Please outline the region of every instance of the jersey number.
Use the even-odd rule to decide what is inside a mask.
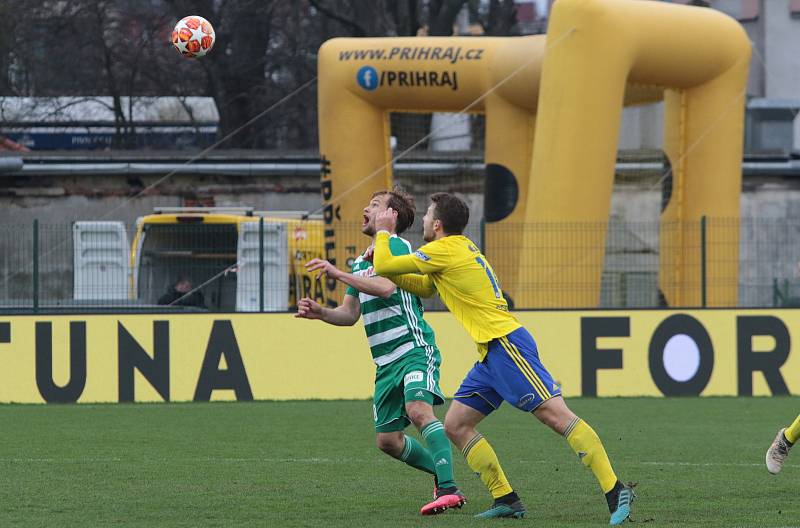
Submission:
[[[478,264],[483,267],[488,277],[494,291],[495,297],[499,299],[499,298],[503,297],[499,287],[497,278],[495,276],[492,269],[486,263],[481,257],[476,257],[475,259]]]

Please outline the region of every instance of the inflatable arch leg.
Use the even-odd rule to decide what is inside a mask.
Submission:
[[[486,112],[487,226],[486,252],[518,307],[597,306],[603,262],[603,246],[584,223],[597,222],[601,239],[605,237],[622,106],[659,99],[666,88],[665,150],[674,169],[672,198],[664,212],[661,242],[661,287],[670,305],[696,304],[699,284],[685,279],[696,272],[690,228],[669,229],[669,220],[676,219],[682,225],[703,215],[738,218],[744,89],[749,58],[749,43],[737,23],[716,11],[635,0],[559,0],[554,9],[545,52],[545,37],[334,39],[325,43],[319,53],[319,120],[326,255],[344,268],[366,242],[359,233],[361,210],[374,190],[391,187],[388,112],[393,111],[442,112]],[[717,266],[709,276],[711,305],[735,303],[736,270]],[[710,239],[726,249],[735,248],[738,232],[712,233]],[[338,285],[330,281],[326,286],[332,294]]]
[[[368,242],[360,232],[362,209],[374,191],[391,187],[392,177],[390,162],[388,114],[393,111],[420,112],[481,112],[486,114],[485,160],[488,166],[487,184],[496,200],[487,202],[487,212],[495,222],[487,228],[486,252],[491,255],[497,272],[503,277],[505,289],[514,288],[517,270],[517,250],[522,244],[522,231],[503,226],[524,222],[533,145],[534,119],[545,36],[509,38],[407,38],[331,39],[320,48],[318,88],[320,148],[323,159],[322,187],[327,255],[343,268]],[[336,282],[328,282],[329,298],[335,299]],[[508,198],[513,198],[511,208],[505,207]]]
[[[750,54],[750,42],[739,24],[724,14],[710,9],[634,0],[559,0],[554,6],[548,30],[548,44],[542,68],[540,103],[526,214],[527,223],[592,222],[598,226],[595,234],[604,240],[609,211],[625,83],[665,87],[665,151],[672,168],[671,198],[663,211],[660,244],[660,288],[669,306],[699,306],[701,295],[699,227],[701,216],[731,219],[735,227],[726,229],[710,227],[708,242],[708,277],[708,306],[733,306],[737,300],[738,226],[745,93]],[[553,247],[553,229],[527,231],[525,247],[532,248],[530,255],[519,255],[529,293],[523,303],[537,307],[562,306],[567,292],[571,307],[597,307],[604,252],[593,235],[565,228],[555,249],[536,249]],[[528,258],[545,265],[523,267]]]

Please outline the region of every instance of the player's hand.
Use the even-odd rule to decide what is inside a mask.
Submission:
[[[390,232],[394,232],[396,225],[398,212],[388,207],[385,211],[382,211],[377,214],[375,220],[375,227],[376,231],[385,230]]]
[[[316,319],[322,319],[322,306],[313,300],[307,297],[299,300],[298,303],[297,312],[295,315],[296,318]]]
[[[374,244],[371,244],[366,250],[363,255],[363,259],[367,261],[372,262],[374,253]]]
[[[337,279],[343,276],[345,273],[337,268],[328,261],[321,259],[315,258],[305,264],[306,271],[310,272],[320,270],[320,276],[326,275],[333,279]]]

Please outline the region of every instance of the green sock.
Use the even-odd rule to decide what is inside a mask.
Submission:
[[[445,433],[442,423],[438,420],[434,420],[421,428],[421,433],[427,444],[434,463],[438,486],[444,488],[455,487],[452,464],[452,453],[450,443]]]
[[[429,451],[418,441],[412,437],[405,435],[405,446],[400,456],[400,460],[413,467],[422,471],[432,474],[436,474],[432,457]]]

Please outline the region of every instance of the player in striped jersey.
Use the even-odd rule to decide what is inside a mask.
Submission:
[[[453,475],[451,447],[443,426],[433,413],[433,407],[445,401],[438,384],[441,356],[436,345],[433,331],[423,318],[422,304],[417,296],[396,287],[390,279],[376,276],[369,256],[371,248],[355,260],[350,274],[338,269],[327,260],[313,259],[305,265],[309,271],[318,270],[329,277],[348,285],[343,303],[335,309],[323,307],[309,298],[299,300],[297,317],[322,320],[330,324],[340,326],[353,325],[362,316],[376,371],[373,409],[377,445],[379,449],[415,468],[434,475],[435,483],[434,499],[419,511],[424,515],[438,514],[450,508],[460,508],[466,501],[456,485]],[[364,211],[363,234],[375,238],[374,222],[377,213],[390,207],[398,212],[398,220],[389,242],[391,252],[397,255],[410,254],[411,245],[397,235],[413,224],[415,213],[413,197],[397,189],[375,193]],[[427,448],[402,432],[411,422],[416,426],[425,440]]]
[[[443,302],[476,342],[480,359],[464,379],[446,416],[445,425],[449,437],[463,452],[471,469],[478,473],[494,498],[494,505],[477,517],[523,517],[525,507],[509,483],[490,444],[476,429],[478,424],[505,401],[534,416],[563,437],[585,465],[591,469],[605,495],[611,516],[609,524],[616,525],[628,520],[633,493],[632,487],[623,485],[616,477],[602,443],[593,429],[569,409],[561,395],[561,390],[541,362],[534,339],[510,312],[491,266],[475,244],[462,234],[469,218],[468,205],[450,193],[438,193],[431,196],[431,203],[423,220],[424,237],[427,243],[412,255],[395,256],[389,249],[389,235],[397,221],[397,214],[390,208],[377,215],[374,251],[374,265],[378,274],[391,276],[398,286],[427,297],[438,291]]]

